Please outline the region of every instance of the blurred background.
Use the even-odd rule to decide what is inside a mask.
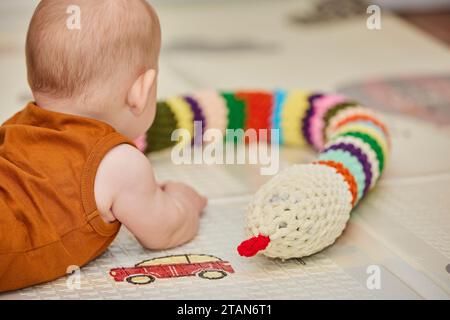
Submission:
[[[367,21],[371,14],[367,13],[368,3],[359,0],[153,0],[160,16],[163,29],[163,48],[161,63],[160,96],[184,93],[199,88],[241,89],[246,88],[270,89],[281,88],[300,88],[318,90],[339,90],[387,110],[400,110],[414,114],[423,113],[423,117],[450,124],[450,111],[447,107],[450,69],[450,0],[409,1],[391,0],[370,1],[380,5],[380,30],[368,30]],[[1,0],[0,8],[0,120],[4,120],[31,98],[26,81],[24,46],[27,25],[38,0]],[[380,85],[391,87],[391,94],[386,97],[386,90],[379,90]],[[417,87],[427,86],[427,92],[419,96]],[[415,104],[405,98],[411,93],[415,95]],[[430,86],[435,86],[438,90],[430,92]]]

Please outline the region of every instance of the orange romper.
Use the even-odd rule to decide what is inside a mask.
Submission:
[[[94,183],[97,169],[105,154],[119,144],[133,144],[108,124],[92,119],[49,111],[30,103],[25,109],[15,115],[0,127],[0,292],[17,289],[52,280],[65,275],[69,266],[82,266],[103,253],[119,232],[120,222],[105,223],[97,210],[94,193]]]

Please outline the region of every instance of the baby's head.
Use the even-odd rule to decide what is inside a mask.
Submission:
[[[130,138],[134,138],[146,131],[153,121],[155,113],[158,65],[161,40],[159,20],[153,8],[143,0],[42,0],[38,6],[31,21],[27,37],[26,52],[28,72],[28,80],[37,104],[54,111],[77,114],[101,120],[109,123],[117,130]]]

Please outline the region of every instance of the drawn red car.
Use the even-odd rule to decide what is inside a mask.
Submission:
[[[228,261],[224,261],[212,255],[196,254],[187,254],[183,255],[176,255],[157,258],[146,260],[139,263],[134,267],[124,268],[116,268],[110,270],[110,275],[118,282],[126,281],[133,284],[140,285],[152,283],[158,278],[168,278],[192,276],[198,276],[204,279],[213,280],[221,279],[234,272],[233,268]]]

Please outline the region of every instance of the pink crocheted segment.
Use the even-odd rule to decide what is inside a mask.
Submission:
[[[134,142],[136,146],[141,152],[145,152],[145,151],[147,147],[146,135],[141,135],[143,136],[138,137]]]
[[[324,134],[323,136],[324,123],[323,119],[327,111],[331,108],[337,104],[342,103],[346,101],[345,97],[341,95],[333,94],[335,95],[326,95],[315,100],[314,103],[314,114],[311,120],[310,132],[311,134],[311,140],[314,146],[318,150],[322,150],[324,146]]]
[[[201,107],[206,119],[206,130],[212,128],[221,130],[224,134],[227,127],[228,119],[228,110],[224,99],[217,91],[213,90],[204,90],[194,94],[194,98],[199,102],[200,107]]]

